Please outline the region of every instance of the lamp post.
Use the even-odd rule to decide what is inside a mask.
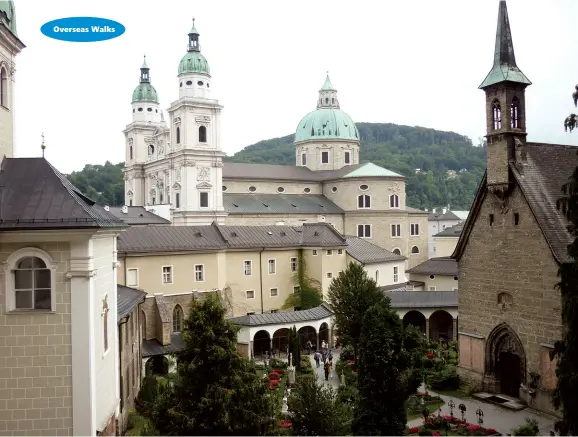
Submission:
[[[478,408],[476,412],[476,414],[478,418],[478,423],[481,427],[483,423],[483,418],[484,414],[482,409],[481,411],[481,408]]]
[[[453,420],[454,416],[453,411],[455,407],[455,403],[454,403],[453,399],[449,399],[451,400],[448,403],[448,405],[450,409],[450,416],[453,423]]]
[[[461,418],[464,423],[465,421],[465,413],[467,410],[467,408],[465,404],[461,403],[458,407],[461,412]]]

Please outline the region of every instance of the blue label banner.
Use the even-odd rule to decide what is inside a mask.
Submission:
[[[118,22],[104,18],[92,17],[71,17],[67,18],[63,18],[51,21],[43,25],[40,30],[46,36],[58,40],[70,42],[95,42],[113,39],[122,35],[126,30],[124,26]]]

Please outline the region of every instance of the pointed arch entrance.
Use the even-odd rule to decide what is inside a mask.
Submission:
[[[502,323],[494,328],[488,337],[486,344],[485,360],[486,373],[495,378],[497,387],[501,393],[518,398],[520,385],[525,383],[526,375],[526,356],[524,348],[518,336],[510,326],[506,323]]]

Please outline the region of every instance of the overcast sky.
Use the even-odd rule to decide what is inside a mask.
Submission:
[[[389,122],[458,132],[476,140],[484,134],[484,93],[477,89],[492,65],[498,8],[498,0],[346,1],[342,0],[242,1],[111,0],[91,1],[16,1],[18,35],[27,46],[17,58],[15,156],[40,156],[41,131],[46,134],[47,158],[62,172],[82,169],[84,165],[124,161],[124,138],[122,131],[131,120],[131,95],[138,82],[142,56],[146,53],[152,79],[164,111],[178,96],[177,67],[187,47],[191,18],[195,16],[202,50],[212,68],[212,94],[224,105],[222,147],[229,155],[257,141],[292,134],[301,118],[315,107],[318,92],[328,70],[343,109],[357,122]],[[578,4],[577,0],[507,1],[518,65],[533,83],[526,92],[529,140],[578,145],[578,136],[563,132],[563,119],[573,109],[571,94],[578,79],[577,57],[578,35],[575,26]],[[50,20],[72,16],[96,16],[118,21],[126,27],[126,33],[117,39],[93,43],[75,43],[56,41],[40,34],[40,27]]]

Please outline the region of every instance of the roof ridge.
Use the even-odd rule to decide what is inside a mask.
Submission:
[[[221,229],[220,230],[220,225],[215,221],[213,221],[210,226],[215,228],[216,229],[219,236],[220,236],[227,247],[230,247],[229,241],[225,236]]]

